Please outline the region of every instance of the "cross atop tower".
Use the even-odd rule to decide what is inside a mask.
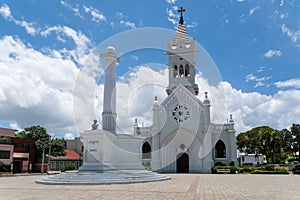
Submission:
[[[184,9],[183,9],[182,5],[178,11],[180,14],[180,19],[179,24],[183,24],[184,23],[183,16],[183,12],[187,11]]]

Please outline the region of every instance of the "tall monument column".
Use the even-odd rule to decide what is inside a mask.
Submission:
[[[115,133],[116,133],[116,64],[119,60],[118,56],[117,56],[115,48],[111,46],[110,46],[106,48],[106,53],[101,55],[105,62],[105,72],[104,93],[103,107],[102,118],[102,129],[108,131]]]

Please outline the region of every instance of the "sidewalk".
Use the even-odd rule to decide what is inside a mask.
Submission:
[[[172,199],[196,199],[215,200],[219,199],[226,200],[278,200],[300,200],[300,192],[299,187],[300,179],[300,175],[244,175],[240,174],[236,175],[212,174],[167,174],[173,179],[165,181],[144,183],[128,184],[104,185],[78,185],[74,186],[66,185],[43,185],[34,183],[36,180],[44,177],[44,175],[24,176],[6,177],[0,178],[0,199],[5,200],[18,199],[16,200],[49,199],[53,199],[57,200],[64,199],[76,200],[93,199],[129,199],[154,200],[161,199],[165,200]]]

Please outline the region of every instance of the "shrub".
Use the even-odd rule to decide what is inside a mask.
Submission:
[[[255,170],[251,173],[254,174],[289,174],[288,171],[284,170],[270,171],[259,170]]]
[[[265,165],[267,166],[264,166],[260,169],[263,171],[275,171],[275,167],[272,165]]]
[[[150,171],[151,171],[151,166],[149,165],[144,166],[145,168],[145,170]]]
[[[234,166],[234,161],[230,161],[229,166]]]
[[[11,170],[9,169],[11,169],[10,165],[1,165],[0,168],[0,172],[10,172]]]
[[[239,169],[239,173],[252,173],[254,170],[254,168],[250,167],[240,167]]]
[[[76,166],[75,165],[71,163],[67,163],[67,165],[66,163],[61,171],[63,171],[61,172],[72,170],[76,170]]]

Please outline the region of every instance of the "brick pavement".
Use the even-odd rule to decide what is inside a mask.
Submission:
[[[278,199],[283,200],[300,200],[300,175],[222,175],[200,174],[169,174],[173,179],[166,181],[145,183],[129,184],[107,185],[72,186],[60,185],[44,185],[36,184],[35,180],[39,179],[44,176],[31,176],[9,177],[0,178],[0,200],[9,200],[13,199],[20,200],[48,199],[81,200],[87,199],[91,200],[104,199],[131,199],[150,200],[162,199],[166,200],[173,199],[185,199],[189,200],[196,199],[215,200],[219,199],[224,200],[274,200]]]

